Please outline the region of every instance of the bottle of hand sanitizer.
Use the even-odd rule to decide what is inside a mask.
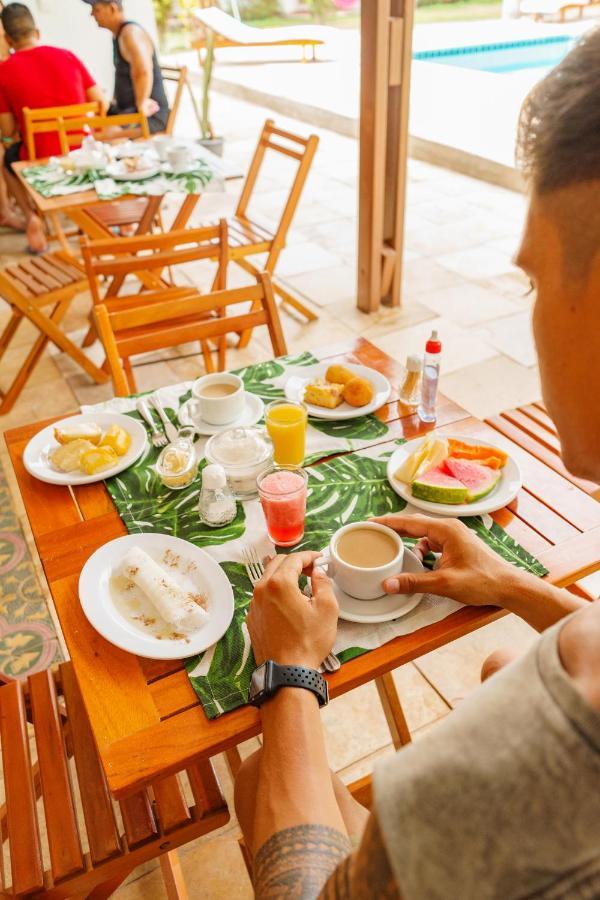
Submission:
[[[423,422],[432,423],[436,421],[436,403],[441,359],[442,347],[437,331],[433,330],[430,338],[426,344],[422,377],[421,396],[421,402],[417,410],[419,417]]]

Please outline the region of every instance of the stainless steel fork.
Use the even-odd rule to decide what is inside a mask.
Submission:
[[[166,435],[162,432],[158,430],[156,426],[146,402],[142,399],[138,399],[136,403],[136,408],[151,430],[151,437],[152,443],[155,448],[162,448],[168,443]]]
[[[247,574],[250,581],[253,586],[258,582],[264,573],[264,566],[254,546],[248,546],[242,549],[242,557]],[[333,672],[339,670],[341,666],[340,660],[334,653],[330,653],[322,663],[322,668],[328,672]],[[310,598],[312,595],[308,584],[303,593]]]

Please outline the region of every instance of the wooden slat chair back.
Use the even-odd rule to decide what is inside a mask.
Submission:
[[[39,333],[10,386],[0,391],[0,416],[11,410],[43,354],[47,344],[51,342],[68,355],[99,384],[108,381],[108,375],[97,367],[61,329],[60,325],[74,297],[88,288],[88,281],[84,271],[73,257],[63,252],[56,252],[22,260],[0,270],[0,296],[11,306],[11,316],[0,337],[0,363],[22,323],[28,319]]]
[[[175,85],[174,95],[170,101],[170,109],[169,116],[165,130],[165,134],[169,135],[173,135],[181,103],[184,90],[187,86],[189,90],[188,73],[188,68],[185,66],[179,66],[161,65],[160,69],[164,81]]]
[[[284,355],[287,350],[268,273],[261,273],[255,286],[216,292],[203,296],[197,295],[157,297],[144,304],[144,295],[140,295],[136,304],[125,306],[114,303],[99,304],[94,307],[98,332],[104,345],[116,395],[125,396],[133,392],[128,374],[122,362],[137,353],[154,351],[195,340],[207,343],[212,340],[223,341],[227,334],[236,333],[263,325],[267,327],[275,356]],[[227,316],[227,308],[250,300],[250,311]]]
[[[149,139],[150,133],[146,116],[140,113],[128,113],[108,116],[104,115],[83,116],[79,118],[75,117],[70,118],[68,122],[58,120],[58,131],[62,146],[68,148],[62,152],[67,152],[70,147],[81,142],[81,134],[75,133],[84,129],[96,139],[100,141],[111,141],[115,140],[114,128],[127,129],[123,133],[118,135],[117,139],[121,139],[125,136],[131,139],[141,138]]]
[[[291,306],[310,321],[317,318],[316,314],[281,286],[274,275],[278,259],[286,244],[287,236],[299,203],[319,142],[316,134],[305,138],[276,127],[274,121],[269,119],[265,122],[251,162],[233,218],[228,219],[231,260],[247,271],[256,276],[260,270],[247,258],[257,254],[266,253],[267,257],[263,267],[273,278],[273,289],[285,303]],[[277,153],[296,161],[297,167],[279,222],[272,227],[268,227],[252,218],[249,209],[257,182],[263,166],[268,169],[269,153]],[[247,331],[241,338],[240,346],[246,346],[251,336]]]
[[[165,877],[170,883],[169,897],[188,896],[174,888],[173,868],[177,868],[176,848],[228,822],[230,814],[209,760],[192,764],[186,773],[195,803],[189,806],[176,773],[119,802],[122,828],[115,814],[117,806],[111,799],[72,665],[64,663],[55,678],[50,670],[29,677],[26,687],[17,681],[0,688],[0,737],[6,801],[0,812],[2,842],[9,841],[10,872],[2,870],[2,897],[55,898],[77,896],[109,897],[138,865],[159,856]],[[38,762],[32,765],[27,720],[28,709],[33,722]],[[47,838],[42,841],[40,826],[42,804]],[[75,787],[79,793],[82,815],[77,814]],[[48,868],[44,865],[43,844],[47,844]],[[59,708],[59,690],[64,699]]]
[[[226,220],[222,220],[215,225],[136,237],[94,241],[82,239],[82,253],[94,304],[105,303],[110,310],[133,309],[139,305],[146,307],[151,304],[179,298],[200,296],[197,288],[192,285],[177,286],[165,281],[162,275],[166,268],[176,273],[178,266],[201,260],[218,260],[211,290],[220,291],[226,289],[228,258],[228,233]],[[134,275],[142,284],[142,293],[126,296],[122,291],[126,279]],[[211,346],[209,342],[199,338],[207,371],[214,371]],[[123,358],[132,393],[135,389],[135,379],[130,356],[148,351],[140,349]],[[226,341],[224,336],[217,344],[219,369],[225,368]],[[212,312],[207,309],[205,316],[220,315],[224,311]],[[144,334],[139,332],[140,347],[145,343]],[[167,340],[162,348],[176,346]]]
[[[81,130],[83,121],[100,115],[100,104],[95,101],[87,103],[63,106],[34,109],[23,107],[23,114],[25,129],[25,142],[27,150],[28,159],[33,160],[38,159],[35,138],[37,134],[57,133],[60,142],[62,154],[67,154],[71,146],[80,142],[84,136]]]

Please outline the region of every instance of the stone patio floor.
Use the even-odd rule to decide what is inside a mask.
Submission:
[[[531,300],[527,281],[510,263],[521,229],[526,199],[519,194],[418,162],[410,162],[405,264],[402,307],[366,317],[355,308],[355,255],[357,148],[355,140],[322,130],[316,159],[278,270],[289,286],[302,293],[318,312],[319,320],[308,325],[284,313],[282,319],[290,353],[362,334],[401,361],[409,352],[421,352],[431,328],[437,328],[445,345],[441,389],[476,416],[483,416],[540,398],[540,390],[530,329]],[[497,646],[526,647],[534,636],[530,628],[511,616],[399,669],[395,675],[413,737],[419,738],[477,685],[482,659]],[[393,749],[374,686],[367,685],[333,702],[323,713],[330,764],[347,781],[371,770],[375,759]],[[182,849],[181,856],[191,898],[249,898],[253,895],[237,845],[238,828],[232,813],[232,822],[224,829]],[[57,354],[46,354],[14,410],[0,421],[0,429],[76,410],[78,405],[106,398],[111,389],[94,385]],[[215,130],[226,135],[226,153],[245,170],[267,111],[234,99],[220,97],[214,103]],[[137,370],[140,391],[202,374],[199,357],[166,358],[165,353]],[[282,204],[290,177],[284,165],[277,164],[260,180],[256,208],[264,217],[274,218]],[[156,862],[136,870],[118,893],[120,900],[152,900],[166,895]],[[43,580],[29,528],[14,485],[10,463],[2,441],[0,460],[12,488],[14,508],[37,568],[40,598],[44,596]],[[204,195],[195,216],[199,221],[232,209],[240,186],[235,181],[224,194]],[[247,351],[230,350],[228,364],[232,367],[272,356],[264,335],[255,335]],[[25,327],[2,364],[2,385],[11,377],[32,334]],[[5,265],[24,251],[24,236],[4,234],[0,236],[0,265]],[[83,297],[71,310],[66,328],[75,333],[84,328],[89,301]],[[294,120],[280,119],[281,126],[306,134],[309,129]],[[232,786],[223,761],[217,761],[229,800]],[[0,326],[8,319],[5,305],[0,308]],[[190,123],[186,109],[181,122]]]

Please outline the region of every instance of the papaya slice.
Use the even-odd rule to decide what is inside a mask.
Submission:
[[[508,459],[508,454],[497,448],[484,445],[476,445],[470,444],[454,439],[448,439],[449,456],[454,458],[471,460],[495,469],[504,467]]]

